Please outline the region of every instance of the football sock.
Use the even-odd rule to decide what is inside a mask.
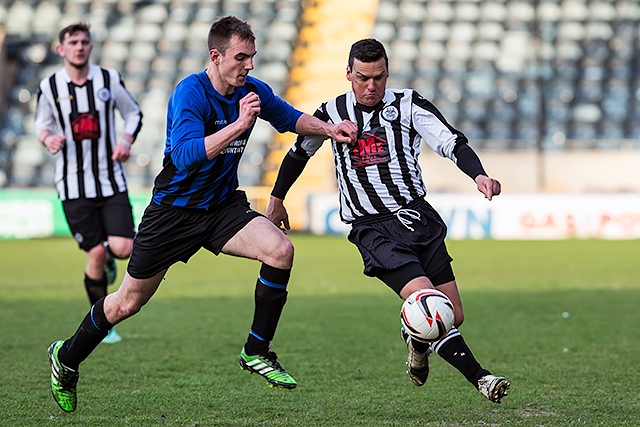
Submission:
[[[87,294],[91,305],[95,305],[99,300],[107,295],[107,279],[105,274],[100,279],[96,280],[89,277],[85,272],[84,282]]]
[[[473,355],[457,328],[452,327],[448,334],[440,340],[433,343],[433,348],[439,356],[462,373],[468,381],[477,388],[478,381],[481,377],[490,373],[490,372],[482,368]]]
[[[81,362],[85,360],[107,335],[113,325],[109,323],[104,312],[104,297],[94,305],[86,316],[73,336],[69,339],[65,341],[58,354],[60,362],[67,367],[76,370]]]
[[[274,337],[278,322],[287,298],[287,292],[286,288],[290,277],[291,269],[279,269],[262,263],[259,277],[256,284],[254,299],[255,303],[254,315],[250,333],[245,346],[245,351],[247,355],[263,354],[268,351],[270,342]]]
[[[429,350],[430,344],[421,342],[414,339],[412,339],[412,343],[413,347],[417,352],[421,353],[425,353]]]

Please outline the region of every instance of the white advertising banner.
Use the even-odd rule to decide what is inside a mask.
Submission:
[[[19,239],[23,238],[42,237],[52,236],[54,232],[54,206],[52,201],[43,199],[37,200],[4,200],[0,199],[0,239],[16,238]]]
[[[490,201],[484,199],[482,194],[468,194],[428,194],[427,199],[438,211],[448,226],[448,237],[452,239],[540,239],[592,238],[613,239],[640,239],[640,194],[529,194],[501,195]],[[307,231],[317,234],[347,234],[350,228],[339,220],[338,193],[320,193],[309,195]]]

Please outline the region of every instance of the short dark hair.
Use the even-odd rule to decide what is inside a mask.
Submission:
[[[230,39],[235,35],[242,40],[253,42],[255,41],[255,37],[249,24],[234,16],[226,16],[213,22],[208,35],[208,50],[217,49],[220,53],[224,54],[229,46]]]
[[[71,36],[79,32],[83,32],[87,34],[91,38],[90,30],[90,26],[87,24],[82,22],[78,22],[70,25],[62,29],[59,33],[59,41],[62,45],[67,34]]]
[[[349,55],[348,64],[349,68],[352,69],[355,59],[367,63],[375,62],[384,57],[386,67],[388,70],[388,59],[386,51],[383,45],[378,40],[371,38],[366,38],[354,43],[351,47]]]

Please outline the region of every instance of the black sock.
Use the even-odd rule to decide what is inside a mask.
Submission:
[[[245,352],[250,355],[267,353],[270,342],[274,337],[278,322],[287,298],[287,294],[286,287],[290,278],[291,269],[279,269],[263,264],[260,272],[260,276],[257,281],[254,298],[255,304],[254,316],[249,336],[245,345]]]
[[[457,328],[453,327],[443,339],[433,343],[433,347],[437,354],[463,374],[467,380],[477,388],[478,381],[481,377],[490,373],[490,372],[482,368],[473,355]]]
[[[412,338],[412,345],[415,350],[420,353],[425,353],[429,350],[430,344],[428,343],[424,343]]]
[[[103,274],[102,278],[98,280],[91,279],[85,272],[84,282],[87,294],[91,305],[95,305],[100,299],[104,298],[107,294],[107,282],[106,275]]]
[[[60,362],[67,367],[72,369],[77,370],[80,363],[84,361],[106,336],[113,325],[107,321],[104,311],[104,297],[94,305],[86,316],[73,336],[69,339],[65,341],[58,354]]]

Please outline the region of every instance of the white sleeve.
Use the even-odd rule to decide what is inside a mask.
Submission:
[[[442,157],[446,157],[454,161],[456,160],[453,152],[457,139],[457,134],[453,133],[445,123],[444,123],[432,112],[413,104],[412,107],[412,119],[413,125],[417,131],[431,149]]]
[[[442,114],[435,105],[423,97],[417,91],[412,91],[411,98],[411,124],[431,149],[442,157],[446,157],[455,162],[456,160],[453,152],[456,145],[461,143],[468,142],[466,136],[461,132],[450,125]]]
[[[300,154],[299,151],[300,149],[304,151],[304,155],[308,158],[314,155],[323,144],[327,137],[322,135],[318,136],[305,136],[299,144],[297,142],[293,145],[292,150],[295,153]]]
[[[324,135],[313,135],[305,136],[299,135],[290,151],[302,158],[309,158],[314,155],[323,144],[325,140],[330,139]],[[331,116],[326,112],[327,103],[323,103],[313,114],[314,117],[327,123],[333,123]]]
[[[124,119],[124,129],[125,133],[136,136],[140,129],[142,124],[142,113],[140,107],[132,96],[127,90],[124,85],[120,74],[116,72],[116,83],[113,89],[113,96],[115,101],[115,105]]]
[[[37,93],[37,103],[35,113],[34,127],[35,129],[36,138],[38,138],[41,131],[46,130],[53,134],[56,130],[57,124],[54,112],[49,101],[43,92],[40,86]]]

